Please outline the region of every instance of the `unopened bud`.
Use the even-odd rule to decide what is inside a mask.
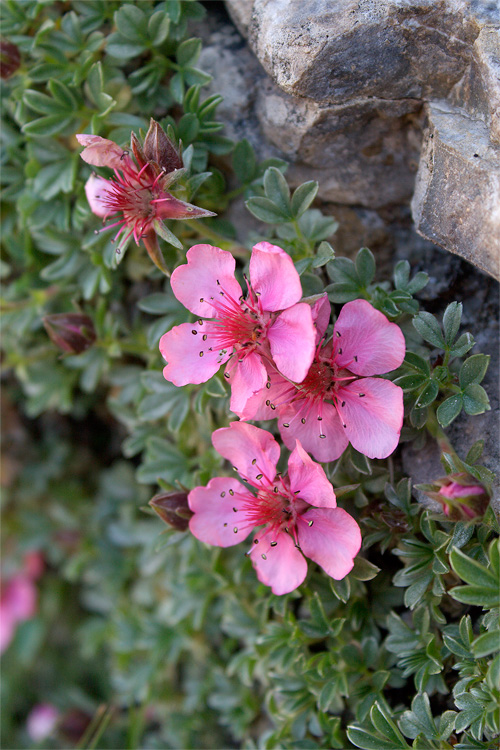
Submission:
[[[438,480],[431,486],[424,485],[420,488],[430,497],[438,501],[442,506],[444,514],[451,520],[469,520],[484,515],[489,499],[486,489],[467,473],[457,473]]]
[[[52,342],[59,348],[65,352],[72,354],[79,354],[85,351],[95,343],[96,339],[96,335],[92,319],[87,315],[79,313],[61,313],[46,316],[42,319],[45,328]]]
[[[0,77],[3,79],[7,79],[13,75],[18,69],[20,67],[21,59],[20,53],[18,47],[14,44],[4,39],[0,39]]]
[[[150,500],[149,504],[164,522],[179,531],[186,531],[189,525],[189,520],[193,514],[188,505],[188,492],[177,492],[161,493],[156,495]]]
[[[151,119],[150,126],[145,138],[143,146],[143,152],[147,161],[155,161],[167,174],[182,167],[182,160],[177,150],[160,125],[155,120]]]

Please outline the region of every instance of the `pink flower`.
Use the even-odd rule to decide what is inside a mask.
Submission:
[[[387,380],[366,377],[391,371],[401,364],[405,355],[405,340],[400,328],[364,300],[355,300],[344,305],[335,324],[333,338],[316,351],[316,355],[307,375],[300,385],[294,385],[270,371],[267,387],[250,400],[240,414],[243,419],[270,419],[277,414],[280,433],[286,446],[292,450],[296,439],[319,461],[326,462],[337,459],[350,442],[355,449],[371,458],[385,458],[393,452],[398,444],[403,418],[403,393],[401,388]]]
[[[43,703],[35,706],[28,715],[26,728],[29,736],[36,743],[41,742],[52,734],[59,720],[59,712],[57,708],[51,704]]]
[[[442,505],[443,513],[452,520],[469,520],[483,515],[489,502],[488,493],[482,485],[476,484],[474,478],[465,472],[450,475],[435,481],[433,485],[422,485],[417,487],[430,497],[436,500]]]
[[[276,368],[286,377],[297,382],[304,380],[314,355],[316,336],[313,314],[319,315],[324,306],[316,302],[313,310],[306,302],[299,303],[302,293],[299,276],[289,255],[280,248],[262,241],[253,248],[250,264],[250,277],[246,299],[234,275],[235,261],[231,253],[209,245],[194,245],[187,253],[187,265],[180,266],[172,273],[171,286],[176,298],[195,315],[201,316],[197,322],[179,325],[163,335],[160,341],[160,352],[168,363],[163,371],[164,377],[178,386],[205,382],[216,373],[220,365],[230,361],[224,372],[232,387],[231,408],[236,414],[243,408],[250,397],[265,386],[268,377],[265,363]]]
[[[133,236],[137,245],[142,239],[152,259],[162,270],[166,270],[157,242],[157,234],[181,248],[180,242],[163,224],[164,219],[190,219],[216,215],[211,212],[177,199],[166,190],[183,170],[178,169],[182,163],[177,155],[176,167],[169,172],[155,161],[146,159],[137,139],[133,135],[132,148],[136,161],[115,143],[99,136],[79,133],[76,137],[85,148],[81,154],[82,159],[93,166],[114,169],[114,176],[108,179],[93,174],[87,182],[85,188],[88,202],[93,212],[105,221],[110,217],[116,217],[117,221],[103,228],[119,227],[114,242],[120,237],[119,249],[124,246],[129,237]],[[160,126],[152,121],[157,131]]]
[[[232,422],[229,427],[214,431],[212,438],[213,445],[222,456],[232,463],[243,479],[255,489],[254,493],[234,479],[223,477],[213,478],[206,487],[197,487],[189,493],[188,502],[194,514],[189,523],[191,532],[201,541],[221,547],[231,546],[245,539],[254,527],[264,527],[257,531],[249,554],[260,581],[272,588],[273,593],[280,595],[291,592],[302,583],[307,573],[307,564],[303,554],[317,563],[333,578],[339,580],[345,577],[353,567],[353,559],[360,549],[361,537],[358,525],[346,511],[337,507],[334,491],[321,466],[313,462],[297,441],[288,463],[288,475],[283,476],[275,470],[280,454],[279,445],[269,432],[243,422]]]
[[[36,613],[37,591],[32,579],[22,572],[2,582],[0,601],[0,653],[4,652],[11,642],[20,623],[33,617]]]

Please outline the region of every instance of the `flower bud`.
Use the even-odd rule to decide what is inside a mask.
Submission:
[[[20,53],[18,47],[14,44],[4,39],[0,39],[0,77],[3,79],[7,79],[13,75],[18,69],[20,67],[21,59]]]
[[[435,481],[431,486],[424,485],[420,488],[430,497],[436,500],[442,505],[444,514],[451,520],[469,520],[485,514],[489,499],[486,489],[467,473],[456,473]]]
[[[92,319],[87,315],[79,313],[62,313],[45,316],[42,320],[45,328],[51,340],[54,344],[65,352],[72,354],[79,354],[85,351],[93,345],[96,340],[96,335]]]
[[[182,167],[182,160],[177,150],[162,128],[156,121],[151,118],[150,122],[150,126],[145,138],[143,146],[143,152],[147,162],[155,161],[167,174]]]
[[[150,500],[149,504],[164,522],[179,531],[186,531],[189,525],[189,520],[193,514],[188,505],[188,493],[180,491],[178,492],[161,493],[156,495]]]

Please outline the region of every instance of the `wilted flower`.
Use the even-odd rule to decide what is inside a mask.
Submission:
[[[168,364],[163,371],[164,377],[178,386],[205,382],[216,373],[220,365],[230,361],[224,373],[232,386],[231,409],[238,413],[254,393],[264,387],[267,380],[266,362],[272,364],[286,377],[299,383],[305,377],[314,355],[316,335],[311,305],[299,301],[302,295],[300,278],[289,255],[279,247],[262,242],[254,246],[250,262],[250,279],[247,283],[248,293],[245,298],[235,275],[235,261],[231,253],[209,245],[194,245],[187,253],[187,264],[174,269],[171,281],[172,290],[179,301],[193,313],[212,320],[198,320],[195,324],[187,323],[172,328],[160,339],[160,351]]]
[[[441,504],[444,514],[452,520],[469,520],[483,515],[489,502],[487,490],[466,472],[451,474],[441,479],[437,480],[432,485],[417,485],[424,493]]]
[[[28,734],[33,741],[37,743],[42,741],[52,734],[58,722],[60,714],[58,710],[54,705],[47,703],[43,703],[35,706],[28,715],[26,727]]]
[[[3,79],[7,79],[10,77],[19,69],[21,61],[21,57],[18,46],[9,41],[1,38],[0,43],[0,77]]]
[[[318,461],[327,462],[337,459],[350,442],[355,449],[371,458],[385,458],[397,448],[403,420],[403,393],[400,387],[387,380],[371,377],[394,370],[402,363],[405,355],[405,340],[400,328],[364,300],[355,300],[344,305],[334,326],[333,338],[322,347],[317,348],[314,360],[304,380],[297,386],[269,369],[267,386],[251,399],[239,415],[242,419],[270,419],[277,415],[280,432],[286,447],[293,449],[296,438]]]
[[[162,520],[167,524],[179,531],[185,531],[189,526],[189,520],[193,514],[189,509],[188,500],[188,492],[175,492],[161,493],[154,496],[149,502],[149,504]]]
[[[51,340],[54,344],[65,352],[72,354],[79,354],[85,351],[95,343],[96,339],[96,334],[92,319],[87,315],[79,313],[59,313],[45,316],[42,320],[45,328]]]
[[[216,215],[212,212],[174,198],[167,190],[184,172],[180,158],[175,148],[159,125],[152,120],[142,148],[134,133],[131,138],[131,148],[134,158],[112,141],[95,135],[80,134],[76,136],[80,144],[85,147],[81,155],[82,159],[93,166],[110,168],[114,170],[114,176],[108,179],[93,174],[87,182],[85,189],[92,212],[106,220],[113,215],[117,220],[104,228],[119,227],[114,242],[119,238],[119,250],[132,235],[137,245],[142,239],[154,263],[164,271],[168,272],[157,241],[157,235],[180,248],[180,242],[162,222],[167,219],[190,219]]]
[[[336,507],[335,493],[321,466],[312,461],[298,441],[289,459],[287,475],[282,476],[276,469],[280,453],[279,445],[269,432],[243,422],[232,422],[229,427],[213,432],[212,441],[215,449],[234,466],[243,480],[253,488],[253,492],[233,478],[219,477],[211,479],[207,486],[194,488],[188,495],[189,505],[194,514],[189,523],[190,530],[201,541],[221,547],[231,546],[245,539],[253,528],[261,526],[255,535],[249,554],[260,581],[272,588],[273,593],[280,595],[292,591],[302,583],[307,573],[307,564],[303,554],[316,562],[334,579],[343,579],[350,571],[361,544],[360,530],[355,520],[344,510]]]

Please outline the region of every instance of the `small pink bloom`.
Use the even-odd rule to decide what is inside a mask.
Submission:
[[[194,514],[189,523],[191,532],[203,542],[222,547],[231,546],[245,539],[253,528],[259,527],[249,553],[260,581],[271,587],[273,592],[278,595],[289,593],[302,583],[307,573],[307,563],[302,553],[319,564],[332,578],[343,579],[353,567],[353,561],[361,546],[360,530],[354,519],[344,510],[336,507],[335,493],[322,468],[312,460],[297,441],[288,463],[288,474],[283,476],[276,471],[280,450],[277,442],[268,432],[243,422],[234,422],[228,427],[213,432],[212,441],[217,451],[234,466],[242,478],[253,488],[253,492],[233,478],[216,477],[205,487],[197,487],[189,493],[188,502]]]
[[[489,500],[487,492],[482,485],[474,484],[475,479],[466,473],[457,473],[436,481],[433,490],[424,490],[429,496],[436,500],[442,505],[443,513],[453,520],[472,519],[483,515]]]
[[[168,363],[163,372],[165,378],[178,386],[206,381],[215,374],[221,365],[229,361],[225,374],[232,387],[231,409],[238,414],[252,395],[264,387],[267,380],[266,365],[277,368],[284,376],[299,383],[305,377],[314,355],[316,335],[313,313],[324,319],[324,302],[311,305],[299,301],[302,295],[300,279],[291,259],[281,248],[265,243],[260,243],[253,248],[250,264],[250,277],[246,299],[234,275],[235,261],[231,253],[209,245],[194,245],[187,253],[187,264],[178,267],[172,274],[171,287],[177,299],[200,318],[195,324],[185,323],[170,330],[160,339],[160,352]]]
[[[8,647],[15,634],[17,627],[20,623],[33,617],[36,613],[37,595],[36,588],[31,578],[25,572],[21,572],[2,582],[0,600],[0,654]]]
[[[60,714],[57,708],[51,704],[43,703],[35,706],[28,715],[26,728],[29,735],[32,740],[37,743],[42,741],[52,734],[58,722]]]
[[[85,186],[85,190],[91,211],[105,221],[113,215],[118,220],[103,228],[119,227],[115,239],[121,238],[118,247],[122,248],[132,234],[137,245],[143,240],[154,262],[165,271],[164,263],[157,247],[156,235],[168,237],[162,223],[165,219],[195,219],[204,216],[215,216],[214,213],[182,201],[167,192],[166,188],[174,181],[176,169],[168,174],[156,161],[146,161],[136,138],[132,138],[133,151],[138,159],[138,163],[125,151],[112,141],[99,136],[82,133],[76,136],[80,144],[85,147],[80,155],[84,161],[96,167],[108,167],[114,171],[114,176],[109,179],[92,175]]]
[[[335,324],[333,338],[323,348],[317,347],[315,358],[305,378],[299,386],[289,382],[269,370],[266,388],[249,400],[239,416],[244,419],[269,419],[277,414],[280,433],[287,447],[292,449],[296,439],[319,461],[326,462],[337,459],[350,442],[355,449],[371,458],[385,458],[393,452],[398,444],[403,418],[403,390],[390,381],[370,376],[391,371],[401,364],[405,355],[405,341],[400,328],[364,300],[355,300],[344,305]]]

